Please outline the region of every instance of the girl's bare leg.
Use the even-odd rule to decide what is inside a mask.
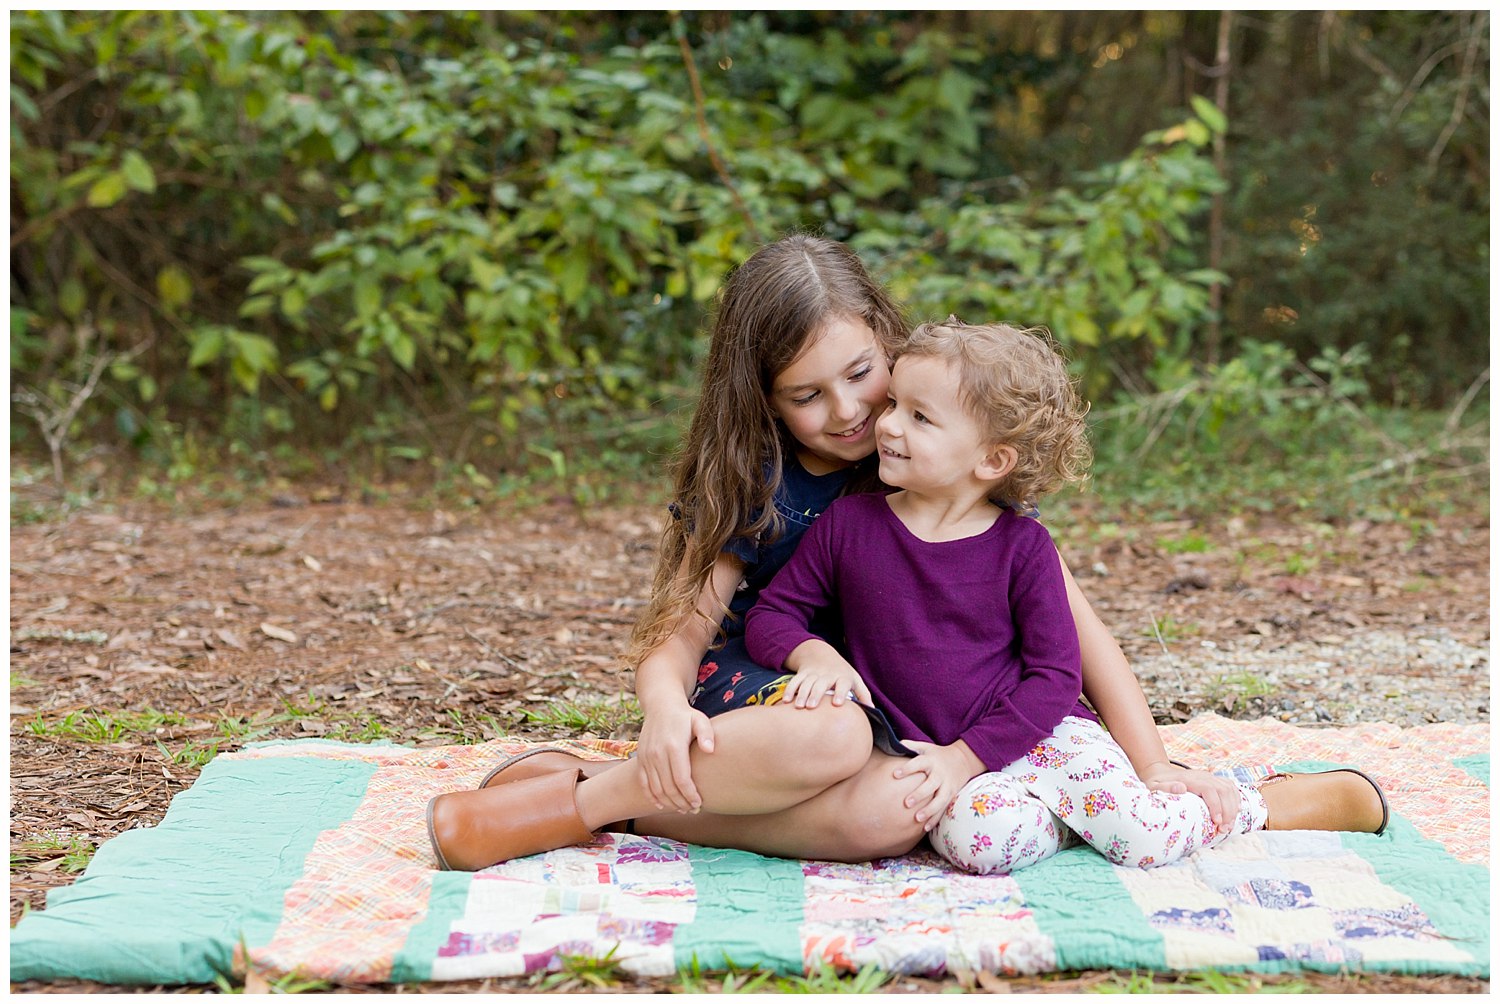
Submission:
[[[859,862],[904,854],[913,849],[924,837],[923,825],[914,822],[915,809],[903,807],[903,799],[925,779],[920,774],[896,780],[891,773],[903,760],[872,750],[860,771],[799,803],[780,810],[751,815],[704,812],[694,815],[666,812],[635,819],[635,833],[667,837],[701,845],[740,849],[780,857]]]
[[[708,754],[695,745],[689,753],[693,779],[703,800],[702,813],[738,818],[780,812],[807,800],[862,772],[871,755],[872,743],[869,721],[861,710],[849,702],[837,707],[826,703],[811,709],[780,705],[747,708],[725,713],[714,720],[715,750]],[[575,791],[579,815],[588,828],[597,830],[607,824],[661,813],[643,784],[643,767],[634,759],[581,782]]]

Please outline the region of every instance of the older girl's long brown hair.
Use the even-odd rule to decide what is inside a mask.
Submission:
[[[697,408],[674,465],[673,516],[667,519],[657,557],[649,605],[634,629],[628,661],[632,669],[674,632],[684,617],[692,614],[718,555],[732,538],[771,539],[782,531],[771,500],[780,484],[785,451],[796,447],[767,402],[772,382],[834,318],[863,319],[892,357],[908,331],[900,310],[881,286],[871,279],[859,257],[842,243],[798,233],[764,247],[731,272],[721,290]]]

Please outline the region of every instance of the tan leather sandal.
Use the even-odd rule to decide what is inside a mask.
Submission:
[[[1301,773],[1276,772],[1255,785],[1266,801],[1268,816],[1266,827],[1270,830],[1319,830],[1383,834],[1389,824],[1390,810],[1386,795],[1375,780],[1356,768],[1335,768],[1330,770]]]
[[[625,762],[626,758],[614,758],[606,760],[588,760],[572,752],[546,747],[527,750],[509,757],[485,775],[478,785],[480,789],[572,769],[581,771],[585,780],[604,771]]]
[[[427,806],[427,828],[439,869],[473,871],[512,859],[589,841],[594,834],[581,820],[574,795],[583,773],[576,769],[571,772],[559,771],[523,780],[470,791],[453,792],[433,797]]]

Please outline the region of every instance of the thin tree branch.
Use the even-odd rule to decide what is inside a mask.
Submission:
[[[758,244],[761,240],[758,229],[749,211],[712,142],[706,117],[704,97],[694,59],[680,20],[680,13],[674,12],[673,17],[678,23],[677,37],[692,90],[697,124],[712,164],[745,219],[751,237]]]
[[[1328,12],[1323,20],[1325,24],[1337,29],[1340,40],[1356,58],[1378,74],[1398,83],[1400,79],[1394,71],[1377,57],[1345,28],[1343,23],[1334,12]]]
[[[1462,120],[1473,80],[1473,71],[1478,49],[1487,23],[1487,13],[1481,12],[1475,17],[1461,72],[1460,89],[1450,118],[1428,156],[1427,172],[1429,176],[1436,171],[1437,165],[1443,151]]]
[[[65,83],[47,95],[40,97],[36,103],[39,111],[44,112],[49,111],[66,97],[99,78],[102,70],[96,67],[85,72],[72,80]]]
[[[1398,120],[1424,80],[1445,58],[1464,50],[1466,42],[1461,40],[1452,43],[1436,52],[1426,61],[1409,82],[1390,113],[1392,124]]]
[[[1215,69],[1215,106],[1227,122],[1231,61],[1231,34],[1235,19],[1234,11],[1226,10],[1221,12],[1217,41]],[[1212,198],[1210,220],[1209,268],[1217,272],[1222,266],[1224,237],[1225,191],[1215,191]],[[1223,283],[1215,278],[1209,289],[1209,306],[1211,314],[1208,336],[1207,357],[1210,364],[1218,361],[1222,335],[1222,308],[1224,291]],[[1213,158],[1215,168],[1221,179],[1227,179],[1227,131],[1215,131],[1213,138]]]
[[[1444,431],[1445,435],[1451,435],[1457,431],[1463,415],[1478,393],[1480,389],[1488,383],[1490,378],[1490,368],[1486,367],[1482,373],[1474,380],[1451,412],[1445,423]]]

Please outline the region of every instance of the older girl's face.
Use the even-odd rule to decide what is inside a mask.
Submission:
[[[798,459],[811,474],[825,474],[851,465],[871,455],[875,449],[875,422],[886,409],[890,372],[887,357],[873,330],[861,318],[834,318],[819,334],[814,334],[794,361],[777,375],[768,396],[769,404],[799,444]]]

